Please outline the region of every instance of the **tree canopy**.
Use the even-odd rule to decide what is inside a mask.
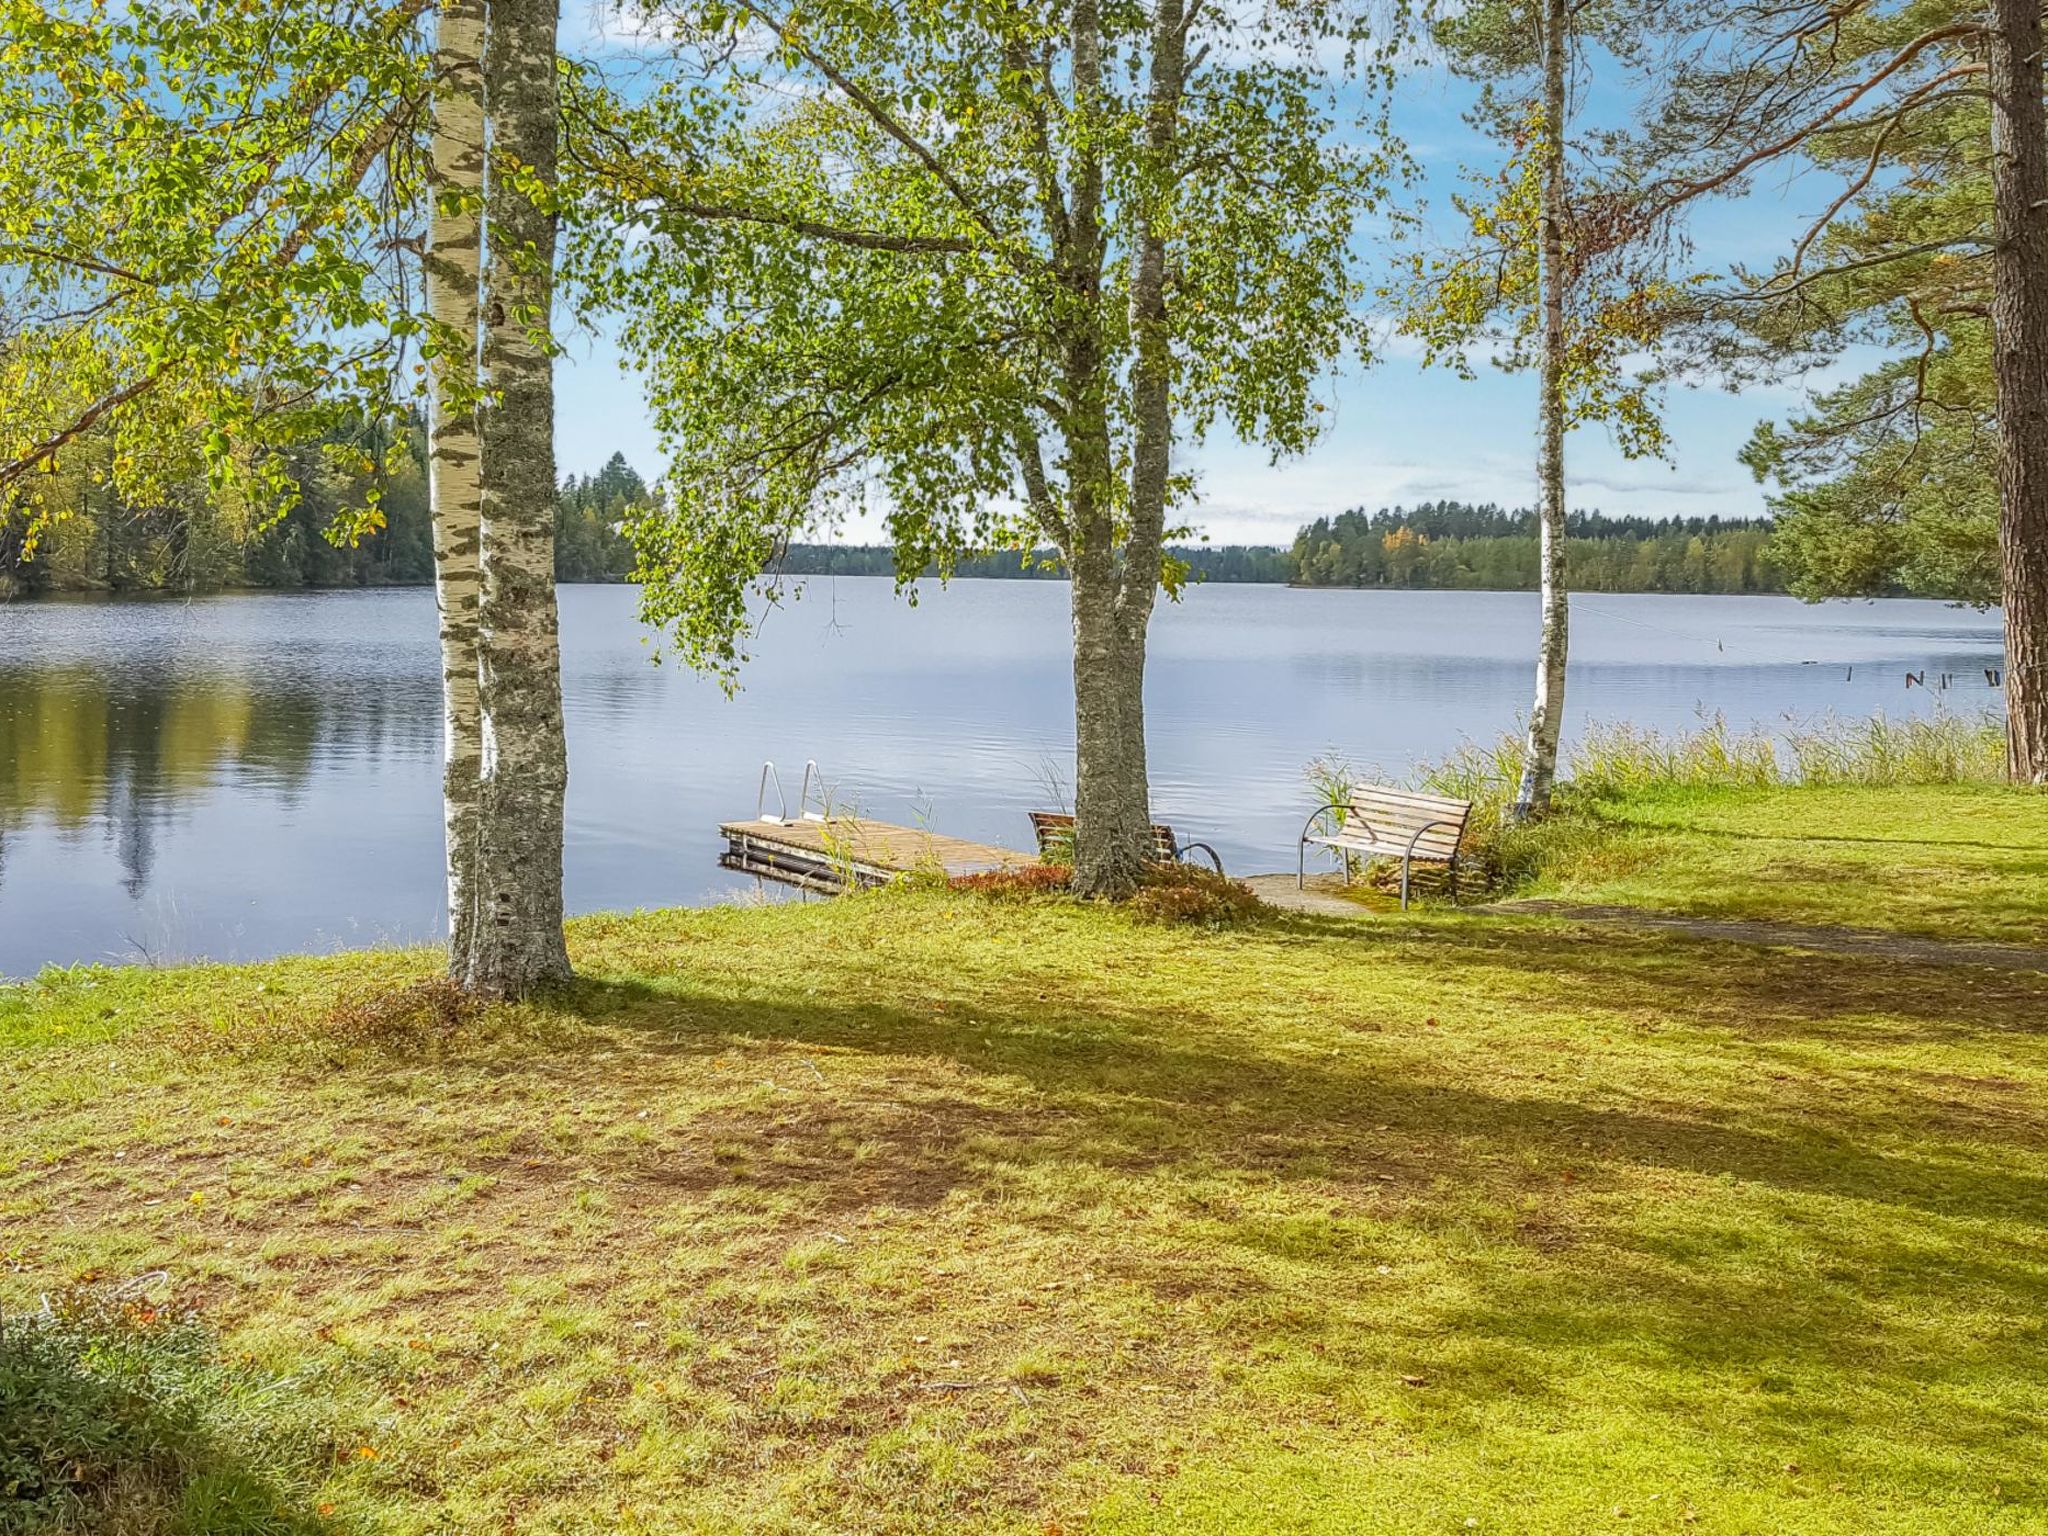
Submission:
[[[1686,362],[1737,384],[1783,379],[1874,350],[1880,359],[1857,377],[1816,389],[1799,413],[1758,427],[1743,461],[1774,489],[1778,555],[1794,590],[1807,597],[1932,592],[1985,604],[1999,597],[1998,503],[1990,346],[1991,245],[1990,114],[1980,81],[1981,7],[1958,0],[1855,0],[1826,8],[1800,0],[1758,0],[1725,17],[1672,65],[1673,86],[1648,146],[1660,169],[1656,192],[1668,201],[1745,188],[1767,167],[1797,166],[1815,191],[1813,212],[1791,231],[1781,256],[1757,267],[1738,266],[1699,294]]]
[[[368,446],[403,436],[383,430],[405,397],[406,344],[417,333],[397,247],[420,185],[409,147],[427,96],[417,24],[426,0],[345,0],[314,15],[292,0],[132,0],[122,5],[0,1],[0,257],[9,281],[0,309],[0,513],[29,547],[64,506],[39,494],[83,437],[96,438],[89,473],[125,494],[152,501],[198,466],[257,522],[282,510],[295,483],[284,448],[318,438],[338,472],[368,474]]]
[[[1138,407],[1130,387],[1141,344],[1129,257],[1149,218],[1162,228],[1171,297],[1164,346],[1176,435],[1187,441],[1223,420],[1241,437],[1293,452],[1315,437],[1323,409],[1315,386],[1327,361],[1364,340],[1350,240],[1387,167],[1384,153],[1339,138],[1341,81],[1318,60],[1333,24],[1309,6],[1253,26],[1211,6],[1188,10],[1188,69],[1171,152],[1147,145],[1151,17],[1138,7],[1102,7],[1095,32],[1072,30],[1064,7],[924,1],[890,8],[828,2],[797,15],[761,5],[669,4],[653,14],[686,66],[636,101],[605,95],[587,80],[571,101],[573,156],[586,219],[573,261],[587,288],[619,311],[671,457],[670,504],[636,526],[649,578],[648,616],[671,626],[692,658],[730,666],[745,592],[780,543],[862,506],[879,511],[906,573],[947,568],[961,550],[1051,542],[1069,555],[1083,539],[1074,497],[1101,495],[1119,535],[1129,528]],[[1174,470],[1166,496],[1184,507],[1190,484]],[[1093,355],[1075,398],[1076,348]]]

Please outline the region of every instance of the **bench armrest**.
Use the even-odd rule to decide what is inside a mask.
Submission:
[[[1310,816],[1304,825],[1300,838],[1301,842],[1306,843],[1320,821],[1325,817],[1340,818],[1333,821],[1331,827],[1332,833],[1340,832],[1354,822],[1369,837],[1377,837],[1370,825],[1361,817],[1356,817],[1349,805],[1342,803],[1331,803],[1321,807]]]
[[[1326,817],[1331,817],[1331,835],[1340,833],[1353,823],[1354,813],[1351,805],[1340,803],[1329,803],[1319,808],[1308,818],[1298,841],[1297,888],[1305,887],[1306,852],[1318,823]],[[1351,854],[1340,850],[1339,855],[1346,885],[1351,881]],[[1371,827],[1362,817],[1356,817],[1356,825],[1369,837],[1375,837]]]
[[[1407,844],[1407,856],[1412,858],[1414,849],[1424,834],[1438,827],[1453,829],[1462,835],[1462,823],[1443,819],[1438,819],[1429,822],[1418,828]],[[1455,861],[1458,850],[1454,843],[1450,858]]]

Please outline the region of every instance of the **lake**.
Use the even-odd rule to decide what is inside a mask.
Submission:
[[[224,596],[191,601],[43,601],[0,606],[0,974],[26,975],[49,963],[224,958],[427,939],[440,929],[439,700],[433,597],[412,589]],[[718,869],[717,822],[753,814],[762,760],[776,761],[793,803],[806,758],[819,760],[839,805],[984,841],[1029,847],[1028,809],[1051,803],[1071,779],[1071,696],[1065,585],[1022,581],[964,581],[907,607],[882,579],[820,579],[766,621],[737,697],[651,656],[630,588],[570,586],[560,594],[570,761],[566,885],[572,911],[706,903],[751,895],[753,881]],[[1416,760],[1511,727],[1529,700],[1537,601],[1532,594],[1322,591],[1223,585],[1195,589],[1155,620],[1147,698],[1156,814],[1217,847],[1233,873],[1285,869],[1310,802],[1302,765],[1328,749],[1399,776]],[[1969,710],[1998,704],[1983,669],[2000,665],[1999,616],[1906,601],[1808,606],[1783,597],[1593,596],[1575,599],[1570,730],[1589,717],[1679,728],[1717,711],[1734,723],[1937,708],[1937,693],[1904,687],[1907,671],[1954,675],[1947,702]]]

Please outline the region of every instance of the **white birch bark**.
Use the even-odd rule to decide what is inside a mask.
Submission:
[[[1115,544],[1113,475],[1107,391],[1111,387],[1100,332],[1104,251],[1101,160],[1092,148],[1078,157],[1062,278],[1076,297],[1063,357],[1067,405],[1068,541],[1076,730],[1074,890],[1084,896],[1120,899],[1135,890],[1150,848],[1148,791],[1142,729],[1142,638],[1134,660],[1118,611],[1120,580]],[[1084,120],[1101,113],[1101,17],[1097,0],[1075,0],[1071,13],[1074,99]]]
[[[556,0],[491,0],[484,62],[491,162],[486,197],[488,243],[481,357],[489,399],[482,413],[483,507],[480,700],[483,724],[480,781],[482,809],[477,912],[466,982],[475,991],[516,997],[571,976],[562,928],[563,813],[567,779],[554,579],[555,459],[551,316],[555,236],[551,199],[557,163]]]
[[[476,415],[481,193],[484,167],[483,0],[443,0],[436,13],[434,118],[430,151],[430,201],[425,267],[426,298],[437,350],[429,380],[429,472],[444,711],[444,821],[451,976],[465,975],[472,941],[481,741],[478,640],[480,589],[481,452]]]
[[[1564,704],[1569,643],[1569,600],[1566,582],[1566,514],[1564,444],[1565,285],[1563,226],[1566,180],[1564,141],[1569,27],[1566,0],[1544,0],[1543,53],[1544,124],[1539,271],[1542,333],[1540,351],[1540,537],[1541,621],[1535,696],[1527,730],[1523,770],[1509,818],[1520,822],[1548,811],[1556,772]]]
[[[1083,895],[1124,896],[1134,889],[1153,850],[1143,695],[1149,621],[1156,603],[1170,478],[1173,426],[1164,216],[1172,193],[1186,67],[1186,13],[1181,0],[1160,0],[1153,13],[1145,128],[1145,174],[1133,192],[1138,200],[1129,262],[1130,318],[1135,346],[1129,389],[1134,432],[1129,492],[1130,526],[1120,562],[1108,557],[1078,561],[1072,567],[1076,648],[1077,762],[1075,887]],[[1097,517],[1101,539],[1110,537],[1109,519]]]

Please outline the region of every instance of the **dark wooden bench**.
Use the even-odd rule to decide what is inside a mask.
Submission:
[[[1349,883],[1353,856],[1401,860],[1400,898],[1403,911],[1409,904],[1411,868],[1415,862],[1440,863],[1447,868],[1450,895],[1455,902],[1459,848],[1472,807],[1469,801],[1378,786],[1355,788],[1347,802],[1323,806],[1307,821],[1300,841],[1297,888],[1304,884],[1307,848],[1315,845],[1336,850],[1343,862],[1345,882]]]
[[[1050,863],[1070,864],[1073,859],[1075,824],[1072,814],[1034,811],[1029,813],[1036,838],[1040,859]],[[1224,873],[1220,857],[1210,845],[1201,842],[1177,843],[1171,828],[1163,824],[1152,824],[1153,860],[1159,863],[1171,863],[1184,860],[1191,854],[1199,854],[1207,860],[1218,874]]]

